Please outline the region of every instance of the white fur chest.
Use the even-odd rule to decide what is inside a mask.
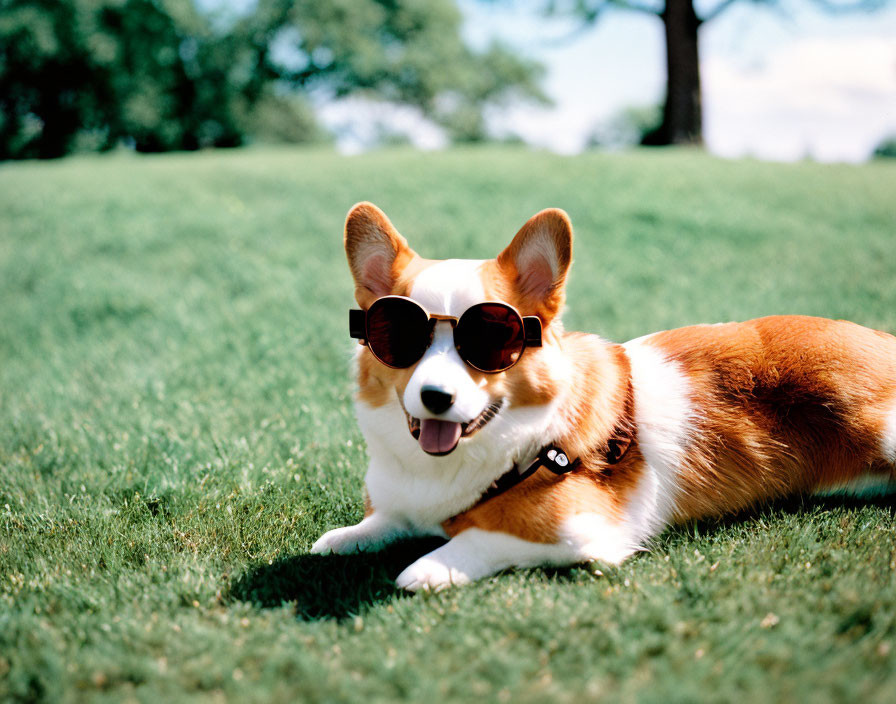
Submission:
[[[647,465],[645,477],[628,509],[629,520],[636,529],[634,533],[640,540],[659,532],[675,514],[678,491],[678,477],[694,428],[696,412],[692,403],[689,379],[679,366],[647,342],[650,335],[627,342],[623,345],[631,365],[632,384],[635,396],[635,418],[640,449]]]
[[[376,512],[382,512],[419,531],[441,533],[440,523],[468,508],[480,497],[491,483],[510,469],[515,462],[533,457],[537,452],[547,431],[553,409],[553,405],[515,409],[506,408],[474,437],[464,441],[449,455],[438,457],[424,453],[408,431],[405,414],[397,400],[382,407],[374,408],[360,401],[355,404],[360,427],[368,445],[370,463],[365,480],[369,498]]]

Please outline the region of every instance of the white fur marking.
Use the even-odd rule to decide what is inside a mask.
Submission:
[[[406,410],[413,416],[419,418],[437,418],[461,423],[473,420],[492,402],[482,385],[471,377],[467,365],[463,362],[455,349],[451,324],[447,322],[439,322],[436,326],[433,342],[416,367],[402,398]],[[410,293],[411,297],[432,313],[459,317],[471,306],[486,300],[484,288],[480,276],[481,260],[449,259],[422,270],[415,280]],[[449,410],[437,416],[423,406],[420,394],[423,386],[431,385],[449,388],[455,392],[456,400]]]
[[[460,357],[454,345],[452,328],[448,322],[437,323],[432,344],[416,367],[404,391],[403,402],[407,411],[413,416],[419,418],[438,418],[462,423],[471,421],[481,413],[492,401],[484,387],[470,376],[469,369]],[[437,415],[426,409],[421,400],[421,389],[427,385],[433,385],[453,390],[456,397],[454,404],[444,413]]]
[[[884,457],[892,464],[896,465],[896,404],[890,412],[885,427],[882,442],[882,448]]]
[[[694,429],[695,412],[690,396],[690,388],[687,375],[644,337],[623,344],[631,363],[639,446],[647,464],[644,482],[628,508],[630,520],[637,524],[635,531],[641,540],[658,533],[675,513],[678,488],[678,473]]]
[[[574,515],[565,521],[559,529],[559,540],[567,545],[572,556],[567,563],[572,563],[596,560],[612,564],[618,564],[638,549],[637,539],[630,533],[628,525],[614,523],[602,514],[589,512]]]
[[[386,515],[376,512],[364,518],[357,525],[338,528],[327,532],[316,541],[311,549],[311,554],[347,554],[371,550],[377,550],[393,540],[406,535],[410,532],[407,528]]]
[[[480,276],[480,270],[484,262],[479,260],[448,259],[421,270],[415,279],[409,296],[417,301],[431,313],[447,315],[458,317],[469,307],[486,300],[484,288]]]
[[[359,425],[367,441],[370,463],[365,480],[370,500],[377,513],[383,512],[413,527],[413,532],[442,535],[441,522],[465,510],[475,503],[488,486],[522,458],[533,457],[550,431],[550,423],[557,415],[555,405],[520,408],[507,407],[471,438],[461,440],[457,448],[448,455],[441,457],[426,455],[409,433],[404,414],[397,401],[375,409],[362,402],[355,404]]]
[[[465,584],[493,574],[509,567],[528,567],[540,565],[567,564],[582,561],[577,550],[566,543],[550,544],[529,542],[507,534],[472,528],[462,532],[443,546],[420,558],[401,573],[395,581],[398,587],[413,591],[424,590],[440,590],[452,585]]]
[[[639,548],[624,525],[615,524],[602,515],[594,513],[582,513],[569,518],[560,528],[558,543],[533,543],[508,534],[472,528],[460,533],[443,546],[419,559],[401,573],[395,582],[399,587],[413,591],[424,590],[439,590],[452,585],[465,584],[496,573],[510,567],[529,567],[547,565],[568,565],[596,560],[611,564],[619,564]]]

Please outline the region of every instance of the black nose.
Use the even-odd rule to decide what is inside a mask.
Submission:
[[[439,415],[451,407],[455,400],[455,394],[452,390],[434,386],[423,386],[421,390],[421,399],[425,407],[433,413]]]

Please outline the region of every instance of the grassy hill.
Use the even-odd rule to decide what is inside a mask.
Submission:
[[[619,569],[600,565],[514,572],[433,596],[395,593],[390,580],[430,544],[414,541],[381,554],[348,558],[305,555],[323,530],[359,519],[366,452],[352,416],[346,308],[354,303],[340,239],[345,212],[358,199],[377,202],[423,256],[493,257],[533,212],[554,205],[571,213],[577,240],[565,324],[620,341],[662,328],[788,312],[841,317],[896,332],[896,165],[834,166],[719,161],[694,151],[664,151],[567,158],[515,149],[490,148],[426,154],[398,150],[344,158],[325,151],[253,151],[139,158],[122,156],[0,165],[0,701],[469,701],[733,701],[892,702],[896,696],[896,524],[892,500],[795,499],[728,520],[677,528]]]

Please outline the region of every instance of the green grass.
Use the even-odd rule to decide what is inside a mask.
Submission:
[[[764,507],[735,519],[670,530],[647,552],[616,568],[598,566],[512,572],[443,594],[411,596],[395,592],[390,581],[427,543],[411,543],[362,557],[310,557],[306,550],[323,530],[359,519],[366,452],[352,416],[346,309],[353,303],[340,237],[344,213],[358,199],[376,201],[424,256],[493,257],[532,213],[548,205],[568,209],[578,232],[566,323],[619,341],[667,327],[787,312],[828,315],[896,332],[896,165],[834,166],[721,162],[694,151],[669,151],[565,158],[513,149],[487,148],[426,155],[402,150],[345,159],[324,151],[242,152],[144,158],[122,156],[0,166],[0,701],[284,701],[741,702],[745,701],[892,702],[896,697],[896,524],[893,501],[804,500]]]

